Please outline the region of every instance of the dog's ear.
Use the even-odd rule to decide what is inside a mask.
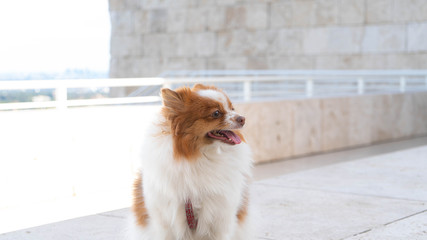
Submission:
[[[167,88],[162,88],[161,90],[161,94],[163,105],[170,110],[174,111],[179,110],[183,107],[183,100],[180,94],[179,93],[174,91]]]
[[[193,86],[193,90],[202,90],[207,89],[207,86],[206,86],[202,84],[198,83]]]

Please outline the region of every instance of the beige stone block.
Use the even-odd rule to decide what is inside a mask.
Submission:
[[[176,34],[172,36],[173,42],[171,47],[175,53],[175,56],[182,57],[206,56],[210,56],[214,54],[215,50],[215,34],[211,32],[202,32],[200,33],[184,33]]]
[[[178,34],[174,36],[175,42],[173,47],[176,52],[176,56],[181,57],[210,56],[214,51],[214,47],[215,47],[213,39],[213,33],[208,34],[200,33],[181,33],[183,34]]]
[[[395,21],[401,22],[418,21],[422,21],[427,20],[427,1],[423,0],[398,0],[400,1],[395,1],[395,10],[394,17]]]
[[[396,118],[394,124],[395,126],[393,130],[393,139],[405,138],[413,136],[414,132],[413,123],[414,110],[412,100],[412,96],[409,94],[396,94],[392,95],[392,107],[395,113]]]
[[[315,58],[311,56],[284,56],[282,57],[269,57],[268,60],[268,66],[272,69],[313,69],[315,68],[314,61],[315,63]]]
[[[146,0],[140,1],[142,0],[136,0],[139,4],[139,7],[143,9],[164,9],[168,8],[185,7],[192,7],[197,6],[199,2],[198,1],[200,0]],[[135,0],[125,0],[128,1],[135,1]]]
[[[215,0],[215,3],[218,5],[234,5],[239,1],[237,0]],[[211,1],[213,0],[209,0]]]
[[[414,135],[420,136],[425,135],[423,136],[427,135],[427,93],[425,92],[418,92],[412,94],[413,112],[414,110],[413,121]]]
[[[143,1],[139,1],[140,7],[140,8],[145,9],[154,9],[167,8],[169,5],[170,0],[145,0]]]
[[[338,1],[336,0],[316,0],[316,4],[315,25],[336,25],[338,22]]]
[[[247,60],[247,65],[245,69],[270,69],[269,64],[269,63],[266,57],[249,57]]]
[[[349,98],[349,116],[348,135],[349,135],[348,142],[348,146],[352,147],[353,146],[366,145],[372,143],[371,134],[373,119],[372,121],[373,102],[373,98],[369,95],[365,95],[361,96],[355,96]]]
[[[149,57],[159,57],[174,56],[176,51],[175,47],[172,40],[174,40],[173,36],[168,34],[163,33],[159,33],[157,34],[150,34],[144,35],[142,36],[143,48],[143,52],[144,56]]]
[[[112,36],[117,35],[130,35],[134,34],[134,29],[135,31],[134,24],[134,20],[133,22],[134,16],[134,12],[132,11],[111,11],[110,14],[111,26],[111,30]]]
[[[143,46],[142,48],[143,43],[140,37],[134,36],[123,36],[117,35],[111,37],[111,43],[110,51],[111,55],[115,57],[136,56],[142,56],[143,54]]]
[[[295,156],[309,154],[322,151],[322,113],[321,104],[319,99],[306,99],[302,100],[298,100],[292,101],[294,106],[293,115],[294,128],[293,141],[293,155]]]
[[[196,33],[193,35],[195,40],[195,45],[196,53],[195,51],[196,56],[207,57],[214,55],[215,51],[215,34],[211,32],[204,32],[202,33]]]
[[[427,67],[427,53],[401,53],[399,54],[391,54],[387,55],[387,67],[385,68],[392,69],[426,69]]]
[[[361,65],[360,56],[356,55],[346,55],[342,56],[332,55],[326,55],[322,56],[316,56],[315,59],[316,57],[315,63],[316,69],[361,69],[362,63]]]
[[[205,30],[208,16],[207,13],[208,13],[207,8],[189,8],[191,9],[187,9],[186,16],[186,31],[193,32],[198,32],[203,31]]]
[[[270,55],[274,56],[278,55],[301,54],[303,49],[303,44],[304,30],[298,29],[282,29],[271,34],[271,43],[268,49]]]
[[[219,31],[225,29],[225,22],[226,8],[222,7],[209,7],[207,11],[207,16],[206,29],[209,31]]]
[[[185,33],[175,34],[170,37],[174,40],[173,41],[170,47],[175,54],[173,56],[181,57],[210,56],[214,54],[215,50],[215,34],[211,32],[202,32],[200,33]]]
[[[288,1],[290,2],[279,2],[271,3],[270,12],[270,27],[273,28],[279,28],[292,26],[293,10],[293,6],[292,2]]]
[[[120,58],[113,58],[111,61],[111,69],[110,76],[113,77],[123,78],[126,77],[150,77],[157,76],[160,72],[159,68],[160,64],[160,59],[132,58],[122,57]]]
[[[292,22],[292,26],[310,26],[314,24],[315,23],[316,9],[316,1],[312,0],[308,0],[306,1],[294,1],[293,4]]]
[[[154,9],[149,12],[149,22],[150,32],[156,33],[165,32],[166,32],[168,25],[168,10],[164,9]]]
[[[423,51],[427,51],[427,22],[423,23],[417,23],[409,24],[407,28],[407,41],[408,51],[412,52]]]
[[[172,37],[174,41],[173,42],[173,46],[175,54],[175,56],[180,57],[191,57],[196,55],[195,40],[193,37],[193,34],[187,33],[177,33],[179,34],[174,34]]]
[[[316,60],[315,64],[317,69],[344,69],[342,70],[351,69],[357,70],[364,69],[384,69],[388,67],[387,60],[387,55],[378,54],[380,55],[335,55],[327,56],[329,55],[321,56],[316,56]]]
[[[369,23],[383,23],[392,22],[393,18],[394,0],[370,0],[366,1],[366,22]]]
[[[365,0],[340,0],[339,9],[339,23],[344,24],[360,24],[364,23],[365,17]]]
[[[186,24],[187,10],[186,8],[170,8],[168,11],[168,24],[167,28],[168,32],[184,32],[186,28]]]
[[[244,30],[234,30],[236,31],[222,32],[217,33],[217,54],[221,56],[229,55],[246,56],[250,56],[265,55],[269,47],[272,32],[268,31],[264,31],[248,32]]]
[[[246,8],[243,6],[238,5],[234,6],[230,6],[226,7],[225,12],[225,29],[235,29],[244,27],[246,24]]]
[[[241,70],[246,68],[247,64],[247,58],[245,57],[212,57],[207,59],[208,63],[207,61],[208,69],[210,69],[235,70]]]
[[[130,64],[132,76],[129,77],[155,77],[159,76],[162,72],[166,70],[164,67],[165,63],[163,59],[157,58],[139,58],[131,61],[131,64]]]
[[[207,62],[206,58],[168,58],[167,61],[166,65],[166,69],[171,70],[203,70],[207,68]]]
[[[293,110],[292,103],[287,101],[279,101],[277,102],[273,102],[247,103],[237,104],[236,108],[238,112],[245,116],[247,120],[243,132],[248,143],[251,147],[256,161],[259,162],[266,161],[270,161],[292,156],[293,146],[293,133],[294,129],[293,122]]]
[[[401,52],[405,51],[405,42],[406,30],[405,26],[401,25],[380,25],[376,26],[366,26],[362,43],[362,51],[365,52],[378,53],[397,52]]]
[[[268,8],[267,4],[248,4],[250,5],[246,5],[246,28],[250,30],[266,29],[268,26]]]
[[[140,10],[135,12],[134,13],[134,21],[133,26],[134,24],[134,29],[135,35],[142,35],[148,33],[150,29],[149,20],[149,11],[144,10]]]
[[[140,8],[140,5],[138,1],[136,0],[109,0],[109,10],[112,11],[121,11],[128,10],[133,9],[131,10],[136,10]]]
[[[325,28],[317,28],[309,29],[305,32],[303,42],[303,48],[304,53],[309,54],[330,54],[337,53],[341,54],[348,53],[360,53],[360,44],[363,34],[363,27],[327,27]]]
[[[246,56],[263,56],[267,55],[269,49],[274,35],[275,33],[271,31],[268,30],[266,31],[246,32],[247,40],[247,42],[244,47],[243,54]]]
[[[390,140],[394,138],[394,133],[395,123],[397,119],[397,115],[394,109],[393,104],[393,98],[391,94],[386,95],[377,95],[373,96],[373,106],[372,117],[373,123],[371,132],[372,142],[380,142]]]
[[[322,133],[321,135],[322,139],[321,142],[323,151],[329,151],[346,147],[349,145],[349,133],[348,129],[350,121],[349,116],[349,98],[348,97],[344,98],[326,98],[320,100],[322,114],[321,116],[322,120],[321,121],[322,125],[321,129]]]

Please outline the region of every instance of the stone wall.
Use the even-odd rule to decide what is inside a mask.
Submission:
[[[237,111],[247,117],[244,134],[253,151],[256,162],[266,162],[275,160],[319,153],[395,140],[427,135],[427,91],[417,93],[352,96],[336,98],[329,98],[289,100],[270,102],[258,102],[236,104]]]
[[[427,69],[427,0],[421,0],[109,0],[112,28],[110,77],[138,77],[155,76],[167,70],[232,69]]]

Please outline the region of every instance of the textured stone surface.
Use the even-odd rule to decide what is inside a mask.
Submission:
[[[417,24],[419,23],[416,23],[408,25],[408,29],[407,33],[408,43],[407,42],[408,47],[408,51],[412,52],[423,51],[427,51],[427,23]]]
[[[253,194],[253,202],[259,209],[261,217],[257,218],[256,225],[258,229],[258,236],[262,239],[271,239],[275,240],[288,239],[341,239],[367,230],[375,226],[381,225],[412,214],[424,210],[425,206],[423,202],[373,197],[354,194],[347,194],[298,188],[293,188],[281,187],[285,184],[270,181],[264,185],[255,185],[252,190]],[[300,174],[301,178],[308,177],[311,184],[317,181],[308,174]],[[341,178],[333,183],[333,185],[340,183]],[[328,176],[334,174],[335,173],[327,173]]]
[[[317,1],[316,2],[316,22],[315,20],[316,25],[334,25],[338,23],[338,7],[337,0],[319,0]]]
[[[158,75],[172,67],[199,67],[200,65],[178,63],[190,63],[204,57],[205,66],[210,69],[295,69],[427,69],[427,26],[427,2],[423,0],[290,0],[286,1],[270,0],[257,1],[251,0],[149,0],[145,1],[133,0],[118,1],[109,0],[112,27],[110,77],[149,77]],[[143,58],[149,58],[151,63],[158,62],[159,66],[153,66],[153,70],[143,71],[135,68],[140,65],[132,62]],[[218,59],[225,62],[221,64]],[[188,58],[185,62],[182,58]]]
[[[293,114],[294,119],[293,119],[295,131],[293,137],[293,155],[301,155],[308,154],[311,152],[318,152],[322,150],[322,115],[321,102],[317,99],[310,99],[308,100],[300,100],[294,101],[292,109],[294,113]]]
[[[262,29],[266,29],[268,26],[268,5],[266,4],[253,4],[246,6],[246,16],[247,14],[246,21],[246,27],[250,30]]]
[[[273,117],[264,117],[251,121],[247,121],[247,125],[244,130],[247,141],[254,146],[261,146],[252,150],[256,159],[260,159],[264,157],[263,155],[268,154],[268,158],[273,159],[279,159],[284,153],[287,157],[293,155],[294,118],[293,120],[294,110],[292,103],[280,102],[270,102],[273,108],[277,109]],[[254,103],[249,105],[245,104],[237,105],[238,112],[244,112],[244,116],[271,116],[271,110],[264,107],[265,103]],[[274,130],[267,133],[270,136],[266,138],[259,136],[265,136],[266,132],[265,131],[267,126]],[[277,149],[281,149],[280,153]],[[260,151],[262,149],[266,149],[264,150]]]
[[[272,3],[271,5],[270,24],[272,28],[276,28],[287,27],[292,25],[292,19],[293,15],[292,8],[292,2],[280,2],[276,3]]]
[[[366,21],[369,23],[379,23],[390,22],[393,20],[394,0],[368,0],[370,1],[366,1]]]
[[[316,1],[312,0],[308,0],[306,1],[293,1],[292,10],[292,26],[310,26],[314,24],[316,20]]]
[[[423,0],[398,0],[400,1],[395,1],[395,14],[394,16],[396,21],[402,22],[419,21],[423,21],[427,20],[427,2]]]
[[[363,0],[340,0],[339,5],[339,9],[338,13],[339,15],[339,22],[343,24],[361,24],[364,22],[365,16],[365,1]]]
[[[321,143],[322,141],[322,151],[329,151],[342,148],[349,146],[349,132],[348,130],[350,122],[349,113],[350,110],[349,105],[349,98],[343,98],[339,99],[333,98],[335,99],[322,99],[321,102],[322,115],[321,118],[322,126],[321,128],[323,133]]]
[[[346,28],[340,27],[329,27],[327,28],[316,28],[306,31],[303,42],[304,48],[304,53],[309,54],[346,53],[358,53],[360,50],[360,44],[362,37],[363,29],[359,27],[350,27]]]
[[[427,135],[427,93],[422,93],[405,94],[369,95],[336,98],[291,100],[276,102],[250,103],[243,103],[236,105],[242,114],[254,118],[252,124],[245,128],[248,142],[253,147],[256,161],[260,162],[335,150],[410,137]],[[259,125],[266,126],[275,126],[270,128],[259,128]],[[265,118],[265,116],[275,116],[275,118]]]
[[[405,50],[405,39],[406,31],[405,26],[401,25],[380,25],[376,26],[369,26],[365,28],[362,46],[362,51],[365,52],[383,53],[386,52],[401,52]]]
[[[274,179],[266,180],[261,182],[271,185],[279,185],[285,187],[319,190],[338,193],[356,194],[370,196],[375,196],[383,198],[404,199],[414,201],[427,202],[427,185],[423,184],[427,179],[425,172],[427,165],[425,158],[427,151],[427,147],[424,146],[367,158],[356,161],[352,161],[324,167],[317,169],[307,170],[305,174],[291,174]],[[361,165],[365,167],[357,167]]]
[[[373,229],[369,232],[348,238],[346,240],[389,240],[414,239],[423,239],[427,237],[427,214],[425,210],[413,216],[398,221],[392,222],[386,225]]]

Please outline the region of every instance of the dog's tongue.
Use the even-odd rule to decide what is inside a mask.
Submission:
[[[221,131],[223,134],[235,144],[240,144],[241,142],[241,140],[239,136],[232,131],[224,130],[226,131]]]

